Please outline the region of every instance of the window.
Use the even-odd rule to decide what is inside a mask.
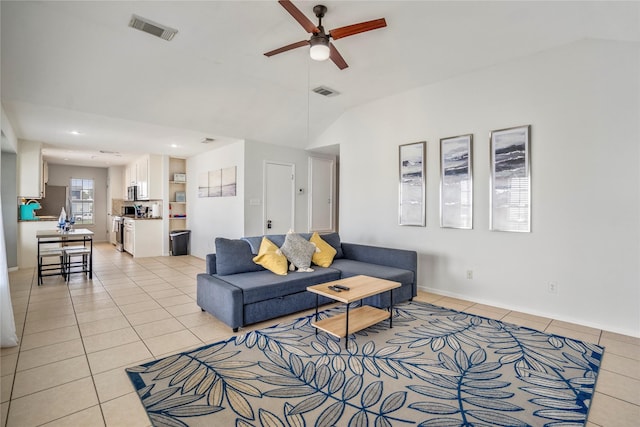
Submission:
[[[94,180],[88,179],[72,178],[70,187],[71,209],[69,216],[75,220],[75,224],[93,224],[94,222],[93,214],[94,202]]]

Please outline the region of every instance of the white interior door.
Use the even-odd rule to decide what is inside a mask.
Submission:
[[[309,217],[310,231],[318,231],[320,232],[335,231],[334,219],[335,213],[334,193],[335,191],[335,159],[315,157],[309,157],[309,181],[310,185],[309,204]]]
[[[294,200],[295,202],[295,165],[282,163],[269,162],[265,162],[264,173],[264,208],[263,229],[264,234],[284,234],[291,229],[294,229],[295,220]]]

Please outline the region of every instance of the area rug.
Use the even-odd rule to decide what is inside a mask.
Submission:
[[[585,425],[604,349],[600,346],[419,302],[400,304],[394,308],[393,328],[389,329],[387,321],[350,336],[348,351],[344,343],[312,328],[313,315],[234,337],[227,340],[126,369],[154,426],[377,426],[581,426]],[[340,312],[340,307],[320,312],[323,319]]]

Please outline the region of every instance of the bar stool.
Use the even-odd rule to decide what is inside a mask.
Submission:
[[[71,273],[85,273],[89,272],[88,262],[88,258],[91,254],[91,249],[83,246],[70,246],[68,247],[63,247],[65,266],[66,281],[69,282]],[[82,260],[73,261],[73,257],[82,257]]]
[[[40,250],[38,260],[38,285],[42,285],[44,276],[62,275],[66,279],[65,256],[63,248],[59,247],[53,247],[51,248],[45,248]],[[44,260],[52,257],[59,257],[59,263],[44,263]]]

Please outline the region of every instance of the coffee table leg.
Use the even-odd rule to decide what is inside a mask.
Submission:
[[[390,318],[389,316],[390,324],[390,328],[392,328],[393,307],[393,297],[392,290],[390,290]]]
[[[349,303],[347,303],[346,308],[346,317],[345,344],[345,349],[348,350],[348,346],[349,334],[348,330],[349,324]]]
[[[318,312],[319,298],[319,294],[316,294],[315,297],[316,302],[315,305],[315,320],[317,323],[318,319]],[[316,326],[315,331],[315,335],[319,334],[318,333],[318,329]]]

